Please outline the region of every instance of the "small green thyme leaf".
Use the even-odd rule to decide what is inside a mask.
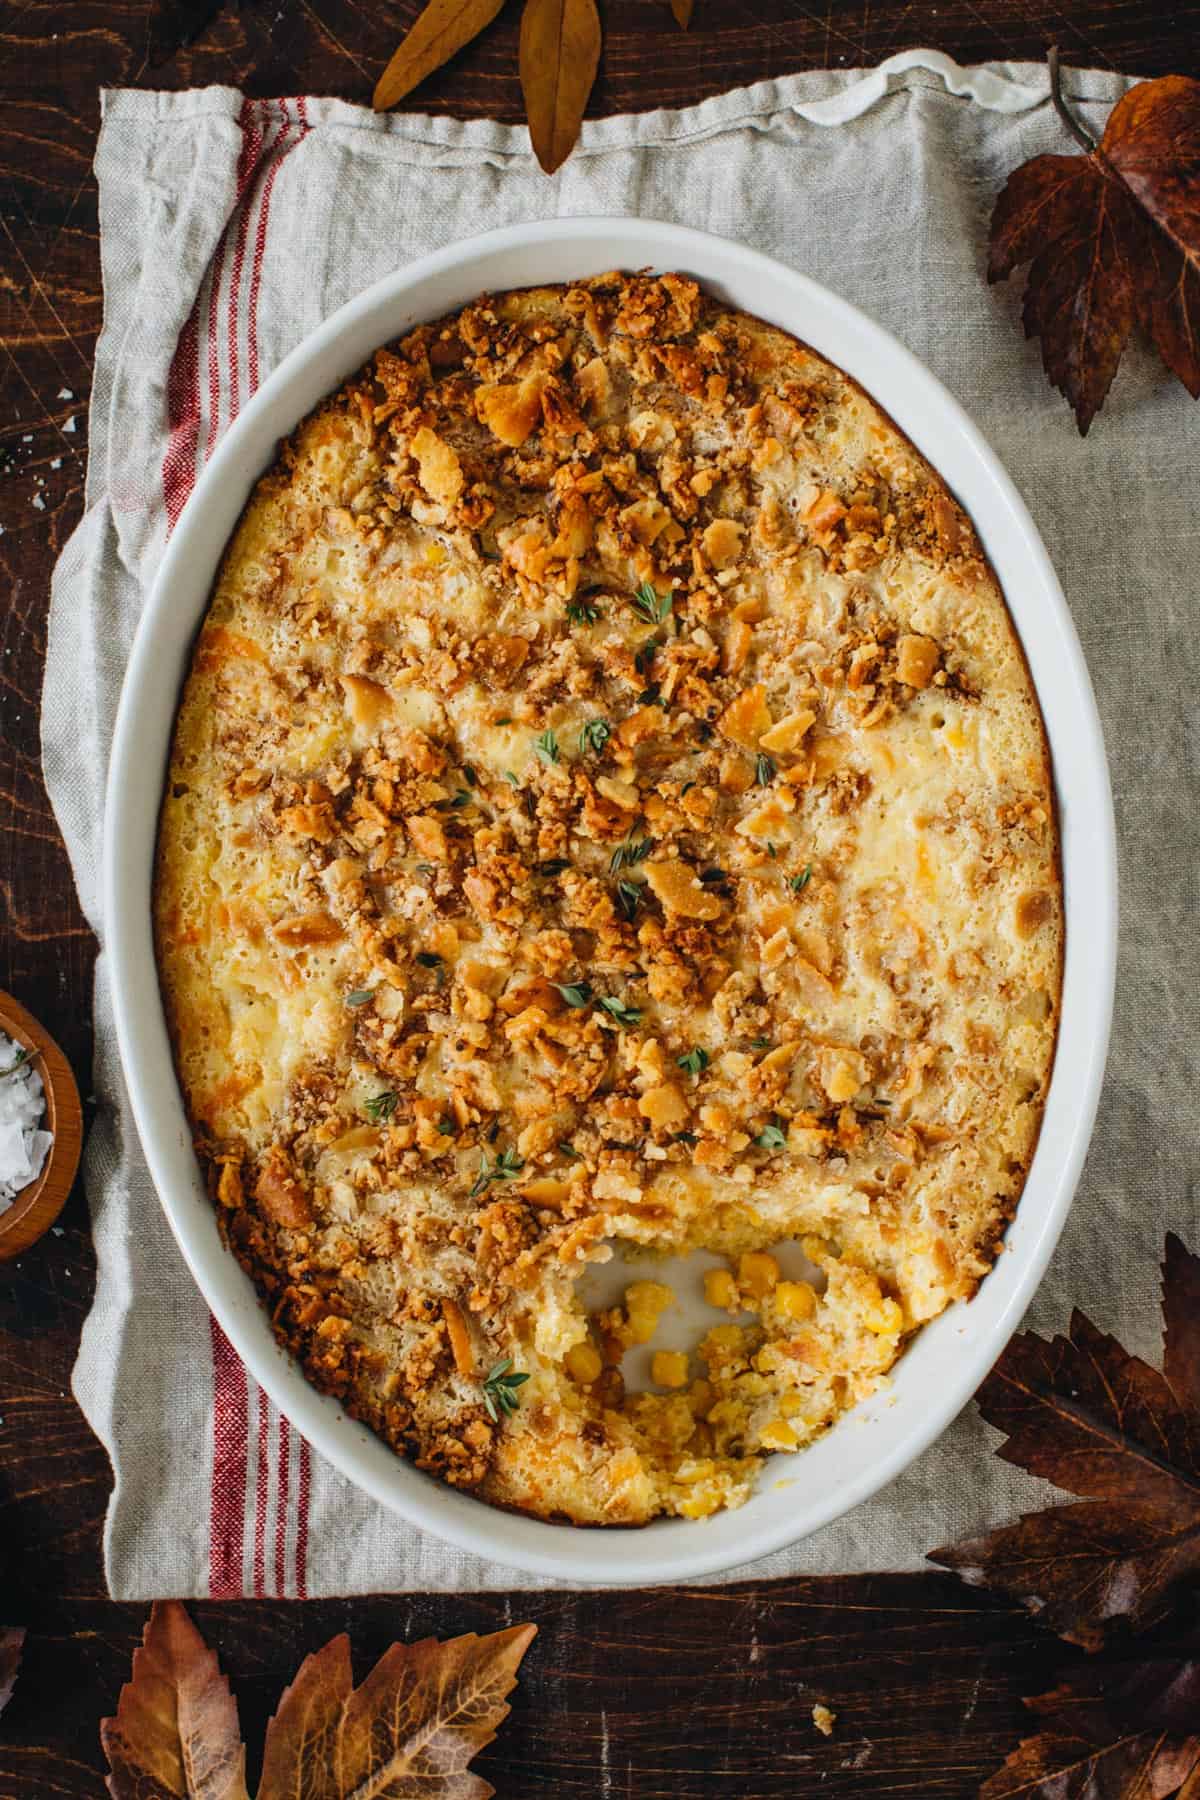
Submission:
[[[562,984],[555,982],[550,983],[560,994],[568,1006],[577,1009],[585,1008],[591,1002],[592,992],[590,984],[584,980],[576,983]]]
[[[678,1143],[688,1145],[696,1145],[699,1141],[698,1136],[693,1132],[684,1130],[672,1135],[672,1141]]]
[[[560,1140],[557,1147],[569,1160],[582,1160],[582,1154],[576,1150],[574,1146],[569,1142],[565,1140]]]
[[[557,764],[560,759],[560,751],[554,730],[547,729],[535,739],[534,748],[537,755],[548,764]]]
[[[643,641],[636,652],[634,658],[635,670],[640,674],[645,675],[652,663],[656,652],[660,645],[660,640],[656,637],[651,637]]]
[[[684,1055],[677,1058],[677,1066],[684,1070],[689,1074],[698,1075],[709,1065],[710,1058],[708,1052],[701,1047],[697,1046]]]
[[[385,1090],[365,1101],[363,1109],[368,1118],[375,1123],[385,1123],[393,1116],[398,1103],[398,1094],[393,1090]]]
[[[564,872],[571,866],[567,858],[549,858],[534,864],[534,870],[537,875],[548,877],[555,877]]]
[[[766,1049],[771,1047],[772,1039],[766,1036],[759,1036],[751,1040],[751,1047],[755,1049]]]
[[[484,1192],[492,1182],[512,1180],[520,1173],[524,1165],[523,1159],[510,1149],[501,1152],[494,1163],[489,1165],[485,1154],[481,1154],[480,1170],[470,1190],[470,1197],[476,1197]]]
[[[434,866],[431,862],[425,861],[420,861],[415,864],[416,872],[424,875],[428,875],[434,873]]]
[[[498,1423],[502,1414],[508,1417],[517,1411],[518,1404],[517,1389],[530,1379],[529,1373],[514,1371],[511,1356],[495,1364],[482,1383],[484,1403],[490,1417]]]
[[[449,1137],[457,1135],[457,1126],[454,1120],[449,1117],[445,1117],[438,1122],[437,1129],[439,1134]]]
[[[636,591],[632,598],[631,603],[639,615],[649,624],[660,624],[671,614],[673,597],[671,592],[660,596],[652,583],[644,582]]]
[[[582,754],[591,751],[600,754],[612,735],[612,726],[604,718],[597,718],[587,722],[582,728],[579,738],[579,747]]]
[[[766,1126],[760,1134],[755,1139],[756,1144],[765,1150],[772,1151],[784,1148],[786,1143],[786,1135],[778,1125],[773,1123]]]
[[[345,996],[344,1005],[349,1008],[358,1008],[367,1004],[373,1000],[375,992],[371,989],[359,989],[351,992]]]
[[[756,754],[755,765],[755,778],[758,785],[763,786],[770,785],[776,774],[776,766],[772,758],[764,752],[760,751]]]
[[[787,877],[787,885],[794,894],[800,894],[808,884],[812,875],[812,865],[808,864],[800,874]]]
[[[628,921],[633,921],[644,896],[644,884],[621,877],[617,883],[617,900],[622,912]]]
[[[569,602],[566,608],[566,617],[569,623],[580,625],[590,625],[596,623],[601,615],[601,609],[587,600]]]
[[[520,784],[519,779],[513,771],[506,769],[503,773],[503,778],[515,789],[519,788]]]
[[[639,1023],[642,1016],[641,1010],[628,1004],[617,997],[606,996],[598,998],[598,1005],[611,1016],[618,1025],[629,1026]]]
[[[443,960],[439,954],[428,951],[417,951],[415,959],[420,965],[429,969],[434,969],[440,967]]]
[[[615,875],[624,867],[632,867],[646,858],[654,846],[654,840],[649,838],[636,839],[631,831],[612,853],[609,867],[610,873]]]
[[[473,788],[477,785],[477,776],[476,772],[472,766],[464,763],[462,766],[462,771],[463,777],[468,787]]]

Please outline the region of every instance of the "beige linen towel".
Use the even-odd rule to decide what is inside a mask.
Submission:
[[[1095,1142],[1072,1218],[1030,1316],[1042,1329],[1062,1328],[1075,1301],[1142,1353],[1156,1353],[1156,1262],[1167,1223],[1197,1242],[1199,1010],[1193,973],[1197,890],[1197,470],[1200,413],[1144,353],[1132,353],[1086,443],[1020,333],[1017,286],[988,289],[983,278],[988,211],[1008,171],[1036,151],[1069,151],[1037,67],[962,70],[930,52],[910,52],[875,71],[812,74],[725,95],[691,109],[587,124],[578,150],[552,180],[536,169],[524,130],[422,117],[383,118],[329,99],[246,100],[231,90],[107,93],[98,156],[105,311],[93,388],[86,514],[58,565],[50,621],[44,731],[46,773],[89,918],[104,941],[98,894],[103,775],[125,656],[166,536],[221,431],[280,358],[345,300],[415,255],[487,227],[529,218],[605,213],[669,219],[735,237],[822,281],[890,327],[936,372],[981,424],[1022,489],[1062,576],[1097,686],[1114,773],[1123,862],[1124,930],[1113,1054]],[[112,1455],[116,1479],[105,1538],[109,1585],[116,1598],[537,1586],[526,1577],[447,1547],[377,1508],[309,1452],[232,1355],[184,1268],[153,1193],[134,1132],[116,1058],[105,957],[97,968],[95,1088],[102,1107],[86,1156],[100,1275],[75,1374],[75,1393]],[[928,1548],[1042,1502],[1045,1490],[990,1457],[991,1436],[971,1409],[900,1481],[822,1534],[755,1567],[755,1575],[913,1567]],[[1093,131],[1128,83],[1116,75],[1083,73],[1068,84]]]

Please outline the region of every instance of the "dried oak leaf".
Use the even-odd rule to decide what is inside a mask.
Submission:
[[[1092,1651],[1118,1622],[1140,1632],[1168,1612],[1181,1582],[1200,1573],[1200,1260],[1169,1234],[1163,1266],[1164,1366],[1161,1374],[1074,1312],[1068,1337],[1046,1341],[1031,1331],[1012,1340],[976,1396],[984,1419],[1008,1435],[998,1455],[1084,1499],[1021,1517],[1016,1523],[931,1553],[931,1560],[956,1571],[966,1582],[1014,1596],[1059,1635]]]
[[[1193,1656],[1149,1658],[1139,1663],[1077,1668],[1063,1677],[1052,1691],[1023,1701],[1041,1722],[1037,1733],[1022,1740],[980,1790],[980,1800],[1164,1800],[1175,1794],[1182,1800],[1195,1800],[1200,1789],[1200,1738],[1194,1729],[1200,1722],[1200,1665]]]
[[[569,155],[576,142],[598,65],[601,46],[601,28],[595,0],[525,0],[520,32],[519,71],[532,145],[544,172],[553,173]]]
[[[497,16],[505,0],[429,0],[393,55],[375,88],[372,104],[376,111],[387,110],[414,89],[423,80],[479,34]]]
[[[510,1711],[506,1701],[536,1627],[525,1625],[490,1635],[391,1646],[357,1690],[352,1681],[349,1640],[342,1635],[305,1660],[268,1727],[257,1800],[486,1800],[495,1790],[468,1767]],[[116,1718],[101,1722],[101,1740],[111,1768],[107,1786],[114,1800],[248,1800],[236,1705],[216,1660],[180,1604],[156,1603],[133,1663],[132,1680],[122,1689]]]
[[[214,1653],[209,1651],[185,1609],[177,1601],[154,1605],[139,1649],[134,1652],[131,1681],[121,1689],[116,1717],[101,1721],[100,1736],[110,1769],[107,1785],[114,1800],[246,1800],[245,1759],[235,1702]]]
[[[12,1695],[18,1673],[25,1636],[25,1629],[17,1627],[0,1627],[0,1713],[4,1709]]]
[[[411,1645],[393,1644],[357,1690],[352,1685],[349,1640],[341,1635],[305,1661],[268,1726],[258,1800],[436,1800],[487,1800],[495,1789],[467,1767],[477,1752],[490,1742],[510,1709],[505,1702],[537,1627],[524,1625],[481,1638],[471,1634],[443,1642],[427,1639]]]
[[[1098,146],[1067,111],[1059,91],[1056,53],[1050,69],[1054,102],[1073,134],[1089,153],[1083,156],[1041,155],[1011,174],[992,215],[988,280],[995,282],[1030,262],[1023,312],[1026,336],[1040,336],[1044,368],[1052,384],[1068,397],[1084,436],[1103,402],[1135,323],[1142,325],[1164,362],[1195,397],[1200,397],[1200,81],[1176,75],[1143,82],[1126,93],[1113,109]]]

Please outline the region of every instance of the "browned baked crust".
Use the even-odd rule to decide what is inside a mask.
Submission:
[[[799,1447],[879,1383],[911,1331],[978,1284],[1025,1181],[1053,1056],[1063,938],[1054,812],[1040,711],[1002,599],[969,523],[938,477],[861,389],[788,335],[723,307],[684,277],[617,276],[488,298],[391,346],[304,421],[252,498],[224,561],[183,695],[163,809],[155,906],[160,964],[181,1078],[229,1243],[261,1287],[280,1336],[314,1379],[424,1467],[498,1502],[583,1521],[636,1523],[665,1511],[694,1516],[744,1499],[766,1451]],[[623,1306],[588,1320],[575,1282],[616,1241],[670,1252],[705,1246],[731,1259],[707,1289],[725,1315],[690,1362],[657,1361],[651,1389],[626,1396],[616,1363],[670,1301],[660,1283],[635,1283]],[[781,1278],[771,1247],[800,1240],[809,1280]],[[528,1382],[484,1381],[505,1358]]]

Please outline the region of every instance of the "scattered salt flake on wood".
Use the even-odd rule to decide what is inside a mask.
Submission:
[[[33,497],[32,504],[35,509],[41,511],[45,510],[45,501],[43,497],[40,493],[36,493]]]
[[[62,465],[62,457],[58,457],[51,460],[49,466],[51,470],[58,470]]]
[[[73,434],[76,429],[76,417],[73,413],[64,423],[62,428],[64,432]]]
[[[72,390],[65,388],[59,390],[57,397],[60,400],[64,400],[69,401],[75,399]]]

